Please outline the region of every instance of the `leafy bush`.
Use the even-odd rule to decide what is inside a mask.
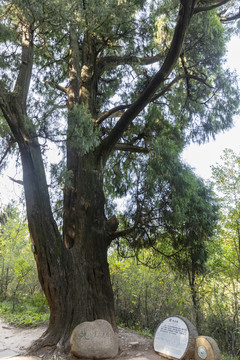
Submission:
[[[36,326],[40,324],[48,322],[49,318],[49,313],[48,309],[44,311],[43,310],[43,306],[44,308],[45,304],[41,304],[40,307],[27,304],[24,307],[23,305],[16,307],[14,313],[12,310],[12,306],[11,302],[6,302],[6,301],[0,304],[0,317],[4,319],[6,321],[12,324],[17,326],[21,325],[28,326]],[[42,305],[42,311],[38,311],[40,310]]]
[[[0,302],[0,316],[10,323],[17,325],[35,325],[47,321],[49,316],[48,306],[45,298],[40,288],[38,280],[35,262],[31,249],[31,244],[26,220],[22,217],[20,212],[12,203],[2,210],[0,225]]]

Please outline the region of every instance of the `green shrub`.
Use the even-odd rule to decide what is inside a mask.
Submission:
[[[13,313],[12,307],[12,303],[10,302],[6,302],[6,301],[0,304],[0,317],[11,324],[15,325],[16,326],[36,326],[40,324],[48,322],[49,318],[49,312],[47,308],[43,311],[41,311],[40,312],[41,307],[28,304],[23,305],[23,303],[20,305],[16,306],[14,311]],[[41,309],[43,310],[45,305]]]

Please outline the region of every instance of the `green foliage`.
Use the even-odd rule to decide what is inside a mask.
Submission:
[[[62,188],[70,188],[72,184],[72,180],[73,174],[71,170],[67,170],[62,161],[60,163],[56,164],[51,164],[51,175],[54,180],[52,181],[56,180],[58,184],[60,184]]]
[[[212,173],[213,181],[216,190],[219,194],[221,207],[220,228],[218,241],[220,250],[221,261],[215,263],[217,269],[223,278],[227,280],[229,284],[229,288],[225,290],[225,304],[228,304],[231,316],[231,323],[225,321],[227,327],[231,326],[231,331],[227,331],[232,335],[232,350],[235,356],[239,357],[240,351],[239,345],[240,341],[240,334],[239,330],[240,326],[239,300],[240,286],[240,280],[239,276],[240,266],[240,209],[240,159],[239,155],[234,153],[232,149],[225,149],[221,158],[221,163],[212,167]],[[231,289],[231,294],[229,294],[229,289]],[[224,304],[220,304],[222,308]]]
[[[230,275],[234,278],[239,279],[240,259],[240,244],[239,239],[240,229],[239,225],[240,217],[240,157],[231,150],[229,149],[225,149],[221,158],[222,163],[212,167],[213,180],[217,192],[219,193],[221,206],[221,230],[220,235],[222,242],[222,252],[223,256],[222,261],[222,268]]]
[[[73,109],[69,113],[68,118],[69,116],[69,122],[70,124],[68,130],[68,141],[72,147],[82,155],[84,155],[90,151],[94,150],[94,148],[98,145],[100,140],[99,137],[99,130],[96,126],[92,120],[91,114],[87,108],[83,105],[75,105]]]
[[[175,175],[181,166],[179,159],[179,155],[183,147],[184,141],[181,135],[179,127],[166,121],[160,109],[156,106],[151,106],[146,113],[144,112],[142,116],[137,118],[126,133],[124,139],[125,143],[131,143],[134,138],[134,134],[140,134],[139,139],[136,145],[143,148],[151,148],[150,156],[146,154],[115,152],[109,160],[106,168],[105,185],[106,196],[112,196],[121,197],[129,193],[134,197],[134,193],[138,191],[135,185],[142,182],[142,187],[150,196],[156,194],[155,187],[162,174],[170,177],[170,170],[166,170],[175,167]],[[161,183],[165,182],[163,178]]]
[[[163,257],[160,259],[158,255],[151,250],[145,250],[140,253],[137,258],[127,258],[123,259],[118,256],[116,251],[112,250],[109,257],[110,262],[111,277],[115,299],[115,306],[118,324],[121,326],[130,328],[148,335],[153,335],[160,322],[167,316],[180,315],[184,316],[196,325],[195,320],[195,311],[192,301],[192,296],[187,277],[179,276],[179,271],[170,268],[168,259]],[[203,334],[214,338],[220,347],[221,352],[225,353],[225,358],[232,358],[233,350],[233,340],[237,334],[234,321],[236,314],[234,288],[231,283],[231,279],[221,274],[217,268],[209,267],[208,272],[201,276],[197,276],[197,285],[201,307],[201,329],[199,334]],[[148,263],[149,267],[143,265],[150,257],[152,261]],[[218,253],[213,251],[210,255],[214,258]],[[237,343],[235,349],[235,354],[237,354],[238,348]]]
[[[216,198],[213,193],[210,187],[206,186],[201,179],[197,178],[189,168],[183,164],[179,158],[179,146],[174,141],[174,133],[170,132],[173,139],[167,134],[154,142],[153,148],[154,149],[148,162],[141,160],[141,167],[134,167],[137,187],[133,188],[132,193],[126,213],[126,217],[134,222],[139,211],[141,218],[133,235],[128,237],[131,245],[136,248],[155,245],[159,251],[169,254],[182,250],[182,254],[188,250],[192,252],[194,248],[196,257],[195,261],[196,268],[202,264],[206,259],[205,245],[213,235],[216,227],[218,217],[217,213],[218,209]],[[183,257],[181,268],[186,268],[187,254],[184,261]],[[138,207],[133,206],[137,201]],[[181,262],[179,258],[179,267]]]
[[[233,356],[228,356],[230,355],[226,353],[222,353],[221,355],[221,359],[224,360],[235,360],[237,359]]]
[[[143,263],[153,266],[162,261],[166,264],[168,268],[172,269],[184,280],[188,282],[196,316],[196,325],[200,328],[200,302],[199,295],[202,290],[201,284],[202,278],[208,271],[208,260],[215,250],[212,239],[215,234],[218,220],[218,206],[216,197],[211,188],[207,186],[202,180],[196,177],[190,169],[181,163],[178,153],[178,148],[174,142],[172,146],[168,146],[171,142],[164,142],[164,137],[160,143],[156,141],[153,153],[146,169],[144,179],[139,175],[137,194],[133,193],[133,199],[129,200],[129,204],[126,213],[128,219],[132,218],[132,225],[137,220],[136,230],[126,237],[127,242],[122,240],[117,241],[119,252],[124,256],[139,256],[143,248],[148,249],[149,253],[145,252]],[[139,204],[137,209],[133,207],[134,200]],[[123,228],[130,225],[124,224]]]
[[[22,304],[16,307],[13,313],[12,304],[6,301],[0,303],[0,317],[11,324],[18,326],[20,325],[29,326],[36,326],[40,324],[48,322],[49,318],[49,313],[47,305],[46,300],[42,297],[38,304],[30,301],[26,299],[23,300]]]
[[[26,222],[19,211],[14,204],[10,204],[2,210],[2,215],[0,225],[0,293],[1,308],[0,313],[12,321],[28,322],[40,321],[40,318],[45,315],[40,314],[38,315],[33,313],[44,311],[44,313],[48,313],[46,302],[40,292],[35,263],[31,249],[29,233]]]
[[[189,79],[180,81],[173,91],[169,92],[166,96],[170,111],[173,120],[178,122],[187,139],[199,142],[204,142],[222,130],[232,127],[232,117],[239,103],[238,87],[235,74],[230,74],[227,69],[223,69],[224,60],[224,56],[226,49],[226,44],[229,39],[230,34],[219,20],[218,14],[214,11],[212,12],[204,12],[191,22],[180,59],[174,75],[184,72],[189,75]],[[200,76],[203,81],[196,81],[193,76]],[[227,107],[225,101],[229,101]]]
[[[115,309],[118,322],[127,327],[139,331],[147,332],[148,335],[154,333],[161,320],[163,320],[166,316],[174,314],[186,315],[191,316],[191,301],[187,287],[182,281],[177,282],[174,274],[170,272],[167,264],[161,261],[157,267],[151,270],[145,266],[141,265],[141,261],[145,261],[147,256],[154,256],[148,251],[142,252],[137,261],[134,259],[122,259],[117,256],[115,252],[111,252],[109,259],[110,263],[111,278],[115,297]]]

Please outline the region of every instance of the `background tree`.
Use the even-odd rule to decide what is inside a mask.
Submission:
[[[158,265],[160,260],[167,264],[174,272],[178,273],[183,277],[187,277],[192,299],[195,316],[194,321],[199,331],[201,327],[200,320],[201,316],[200,309],[200,298],[199,296],[201,275],[205,274],[207,270],[206,265],[209,257],[214,250],[212,243],[218,221],[218,204],[217,199],[211,188],[206,186],[201,179],[196,177],[189,167],[183,166],[174,156],[173,160],[168,154],[168,161],[164,161],[165,166],[159,161],[151,168],[156,170],[156,176],[151,175],[151,180],[147,178],[146,183],[141,182],[145,198],[141,207],[141,212],[148,220],[147,225],[143,220],[138,226],[136,230],[127,236],[128,243],[121,241],[117,241],[118,251],[124,256],[129,256],[129,251],[133,250],[133,254],[137,257],[138,261],[155,268],[157,262]],[[145,256],[145,261],[140,261],[137,253],[141,253],[142,248],[152,248],[149,257]],[[159,192],[162,196],[160,204],[158,196]],[[124,218],[129,218],[130,216],[127,212],[128,216],[124,213]],[[163,185],[167,192],[165,193],[162,187]],[[146,194],[149,187],[150,194]],[[133,205],[128,207],[132,210]],[[161,182],[159,185],[159,178],[161,178]]]
[[[212,167],[213,180],[216,188],[220,196],[221,210],[221,231],[219,235],[221,239],[221,249],[222,253],[221,270],[222,274],[228,277],[230,281],[233,296],[232,327],[233,325],[232,336],[232,351],[235,356],[238,356],[239,352],[240,331],[239,304],[239,296],[240,290],[239,285],[240,281],[239,277],[240,267],[240,157],[230,149],[225,149],[221,158],[221,163]]]
[[[212,190],[206,188],[199,178],[197,181],[197,187],[190,194],[189,205],[186,214],[186,221],[184,223],[185,230],[183,235],[184,239],[185,247],[172,258],[172,265],[179,271],[182,276],[187,276],[190,289],[193,306],[195,314],[195,323],[198,331],[202,334],[201,321],[201,287],[203,278],[208,271],[207,265],[209,256],[211,256],[214,250],[212,245],[213,239],[216,234],[216,230],[218,218],[217,211],[218,207],[217,200]]]
[[[190,0],[170,1],[117,0],[101,1],[88,0],[63,2],[44,0],[2,0],[1,5],[1,76],[0,91],[2,164],[7,161],[9,150],[20,154],[29,229],[40,282],[50,307],[50,320],[48,329],[35,348],[45,346],[61,348],[74,326],[83,321],[101,318],[108,320],[115,326],[112,291],[107,260],[107,250],[113,240],[139,228],[151,218],[150,226],[154,225],[153,208],[165,226],[164,216],[170,214],[163,205],[169,201],[179,174],[174,173],[173,182],[159,178],[158,192],[151,203],[148,181],[157,174],[153,166],[160,163],[167,171],[165,164],[169,157],[178,159],[184,144],[190,140],[203,141],[223,129],[230,127],[238,105],[238,93],[231,74],[222,67],[226,44],[230,34],[229,12],[236,5],[235,1],[210,2]],[[62,192],[63,205],[58,215],[63,219],[57,223],[50,198],[54,200],[57,190],[51,191],[46,180],[46,171],[49,166],[46,149],[50,142],[56,143],[62,155],[62,160],[51,168]],[[110,202],[113,197],[129,193],[132,198],[132,211],[128,213],[127,228],[117,231],[118,223]],[[224,13],[227,24],[225,29],[221,22]]]
[[[153,335],[160,322],[166,317],[177,313],[183,316],[186,316],[193,321],[191,317],[192,310],[191,297],[187,282],[177,276],[177,273],[173,272],[168,263],[162,259],[155,259],[155,267],[153,259],[157,256],[152,249],[144,249],[138,255],[138,259],[133,257],[124,259],[117,254],[117,252],[112,251],[109,258],[110,262],[111,276],[115,299],[115,310],[118,323],[122,326],[140,331],[147,335]],[[141,264],[151,257],[152,263],[147,266]]]
[[[1,268],[0,277],[0,298],[1,302],[7,300],[12,303],[12,310],[14,311],[16,305],[20,303],[23,298],[25,302],[27,297],[31,297],[39,288],[37,280],[35,264],[30,245],[30,239],[26,219],[24,219],[18,209],[11,203],[2,210],[2,216],[3,220],[0,226],[0,270]]]

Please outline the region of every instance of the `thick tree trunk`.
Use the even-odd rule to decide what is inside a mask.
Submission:
[[[74,232],[74,236],[71,240],[71,246],[66,247],[60,234],[52,214],[48,192],[42,161],[40,149],[38,142],[26,143],[20,147],[23,167],[25,192],[29,226],[35,259],[37,264],[39,280],[48,301],[50,309],[50,317],[49,328],[39,341],[33,346],[33,350],[48,346],[54,347],[58,344],[65,345],[74,327],[84,321],[89,321],[101,318],[107,320],[115,327],[113,296],[107,260],[108,239],[107,234],[107,225],[104,214],[104,199],[102,187],[102,179],[97,168],[93,166],[93,155],[84,158],[79,161],[76,171],[75,185],[66,191],[65,198],[65,215],[67,220],[64,228],[72,237]]]
[[[83,299],[87,312],[86,311],[88,320],[93,320],[97,318],[102,318],[107,320],[115,326],[113,303],[113,296],[107,260],[107,252],[110,242],[108,238],[108,223],[105,217],[104,210],[105,200],[103,192],[103,184],[101,167],[97,160],[98,158],[97,154],[92,153],[82,156],[69,151],[68,164],[68,168],[73,171],[73,177],[71,187],[65,190],[64,203],[64,239],[65,243],[73,257],[75,280],[83,282],[80,286]],[[76,294],[76,303],[79,302],[78,294]],[[87,316],[82,314],[81,319]]]
[[[49,347],[53,350],[57,345],[65,345],[74,327],[81,322],[94,320],[100,318],[107,320],[115,327],[113,297],[107,260],[107,250],[110,242],[108,238],[108,224],[104,215],[104,201],[102,175],[100,163],[95,160],[99,157],[93,153],[81,157],[74,149],[68,147],[68,169],[72,171],[73,175],[71,187],[65,189],[64,202],[64,234],[65,244],[52,214],[51,206],[40,147],[34,125],[30,126],[26,121],[27,117],[26,103],[33,63],[33,31],[31,26],[23,28],[22,41],[22,60],[14,91],[9,102],[4,93],[0,91],[1,99],[0,105],[11,129],[13,135],[18,144],[21,156],[28,222],[31,238],[33,251],[37,266],[39,280],[48,302],[50,309],[50,320],[48,329],[39,341],[33,346],[33,350]],[[68,89],[68,106],[70,111],[78,100],[79,84],[79,75],[76,37],[72,36],[69,68],[71,85]],[[88,104],[87,99],[90,95],[86,85],[93,80],[86,75],[90,72],[86,72],[80,93],[85,94],[84,102]]]

